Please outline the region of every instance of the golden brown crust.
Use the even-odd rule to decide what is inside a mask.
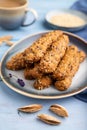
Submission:
[[[32,64],[30,63],[26,63],[25,58],[25,53],[23,52],[19,52],[21,53],[18,53],[11,58],[6,64],[7,69],[12,70],[21,70],[27,67],[30,68],[32,67]]]
[[[36,64],[35,64],[33,68],[26,68],[24,71],[24,75],[25,79],[31,79],[29,80],[34,79],[40,78],[43,74],[39,71],[39,63],[38,63]]]
[[[7,69],[14,70],[20,70],[24,68],[25,68],[25,64],[24,53],[22,52],[23,53],[19,53],[14,56],[8,61],[6,65]]]
[[[52,83],[52,79],[48,76],[42,76],[42,77],[37,79],[34,83],[34,88],[38,90],[41,90],[49,87]]]
[[[54,84],[57,90],[64,91],[68,89],[71,84],[72,80],[72,78],[70,77],[66,77],[65,79],[60,81],[56,81],[55,84]]]
[[[47,52],[42,59],[41,58],[39,70],[43,73],[53,73],[51,72],[55,71],[56,68],[62,57],[64,56],[67,45],[69,42],[69,40],[67,36],[66,35],[62,35],[59,39],[60,40],[58,40],[52,44],[51,49],[48,51]]]
[[[60,36],[64,33],[61,31],[53,31],[51,32],[50,32],[46,34],[41,37],[36,41],[28,48],[25,50],[26,56],[26,61],[30,63],[39,61],[44,55],[46,51],[54,41],[56,41],[59,37]]]

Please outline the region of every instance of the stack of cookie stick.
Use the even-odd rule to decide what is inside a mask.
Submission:
[[[33,67],[34,68],[31,68],[27,67],[24,71],[24,75],[25,79],[35,79],[39,78],[43,76],[43,72],[42,74],[39,70],[39,63],[35,63]]]
[[[58,41],[55,42],[51,45],[50,50],[48,50],[46,54],[44,56],[40,61],[40,62],[34,65],[34,68],[31,69],[27,68],[25,69],[24,74],[26,79],[30,79],[32,77],[33,79],[41,77],[43,74],[44,76],[45,71],[46,73],[50,73],[52,72],[56,69],[57,65],[61,59],[64,55],[66,50],[67,45],[69,42],[69,40],[67,36],[65,35],[61,36],[58,40]],[[44,62],[46,65],[43,66]]]
[[[86,56],[86,55],[83,51],[79,51],[77,47],[73,45],[69,46],[68,45],[69,41],[69,37],[66,35],[62,33],[64,32],[57,30],[59,31],[54,31],[47,33],[42,36],[29,47],[24,50],[24,51],[19,53],[14,56],[7,62],[6,67],[11,70],[19,70],[24,69],[24,75],[25,79],[30,80],[35,79],[34,85],[33,85],[35,89],[40,90],[50,87],[51,84],[53,84],[57,90],[63,91],[69,88],[72,82],[72,79],[78,70],[81,62],[83,62]]]
[[[64,56],[58,65],[55,71],[49,76],[50,80],[54,79],[52,80],[54,80],[54,86],[57,87],[55,88],[61,91],[63,91],[69,88],[72,82],[73,76],[75,75],[79,68],[81,62],[84,61],[84,60],[86,56],[84,52],[82,51],[78,51],[78,48],[77,47],[72,45],[72,46],[67,47],[67,48],[66,52]],[[36,89],[43,89],[44,87],[43,87],[45,83],[46,84],[47,83],[47,87],[53,83],[53,82],[48,82],[46,80],[46,83],[43,81],[43,78],[46,79],[44,78],[48,76],[43,76],[41,77],[40,77],[35,81],[34,86]],[[46,85],[45,86],[46,89]]]

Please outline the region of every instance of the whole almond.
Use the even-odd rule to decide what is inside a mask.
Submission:
[[[57,104],[52,104],[54,105],[51,105],[49,109],[56,114],[63,117],[68,117],[68,113],[66,109],[62,106]]]
[[[24,112],[27,113],[31,113],[36,112],[42,109],[42,105],[38,104],[34,104],[26,106],[19,108],[18,107],[18,111]]]
[[[48,124],[55,125],[57,125],[61,123],[59,120],[52,116],[45,114],[39,114],[38,117],[40,120]]]

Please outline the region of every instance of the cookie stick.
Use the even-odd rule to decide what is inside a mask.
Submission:
[[[6,64],[7,69],[14,70],[20,70],[24,68],[25,66],[24,57],[24,53],[19,53],[17,54],[10,59]]]
[[[61,59],[64,55],[66,50],[67,45],[69,42],[68,36],[64,35],[63,35],[58,39],[60,40],[58,40],[52,44],[51,49],[48,51],[47,52],[42,59],[41,58],[39,70],[43,73],[50,73],[54,72],[57,66]]]
[[[54,85],[55,85],[56,89],[61,90],[59,91],[64,91],[68,89],[70,86],[72,82],[73,76],[75,75],[79,68],[81,62],[83,62],[86,56],[86,55],[83,51],[79,51],[77,54],[77,57],[75,59],[74,64],[72,64],[72,67],[69,73],[68,77],[67,77],[64,79],[60,81],[56,81]]]
[[[67,47],[67,48],[66,52],[64,56],[57,67],[53,74],[53,78],[57,80],[61,80],[68,76],[70,69],[70,68],[72,65],[76,55],[77,55],[78,48],[75,46],[74,45]]]
[[[25,68],[26,67],[30,67],[31,65],[32,64],[27,64],[25,61],[25,56],[24,52],[21,52],[17,54],[12,57],[6,64],[6,68],[10,70],[20,70]]]

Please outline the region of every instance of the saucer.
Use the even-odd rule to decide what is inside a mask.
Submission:
[[[45,19],[45,20],[48,25],[49,26],[54,29],[60,29],[61,30],[73,32],[74,31],[78,31],[86,27],[87,25],[87,16],[83,13],[79,11],[68,9],[58,9],[60,10],[56,9],[58,10],[53,10],[47,13]],[[52,21],[51,20],[53,16],[57,16],[61,14],[66,14],[64,15],[68,14],[71,15],[76,16],[84,21],[84,24],[80,26],[76,26],[74,28],[74,26],[72,27],[68,26],[70,27],[66,26],[68,27],[64,26],[61,26],[57,24],[52,23]]]

